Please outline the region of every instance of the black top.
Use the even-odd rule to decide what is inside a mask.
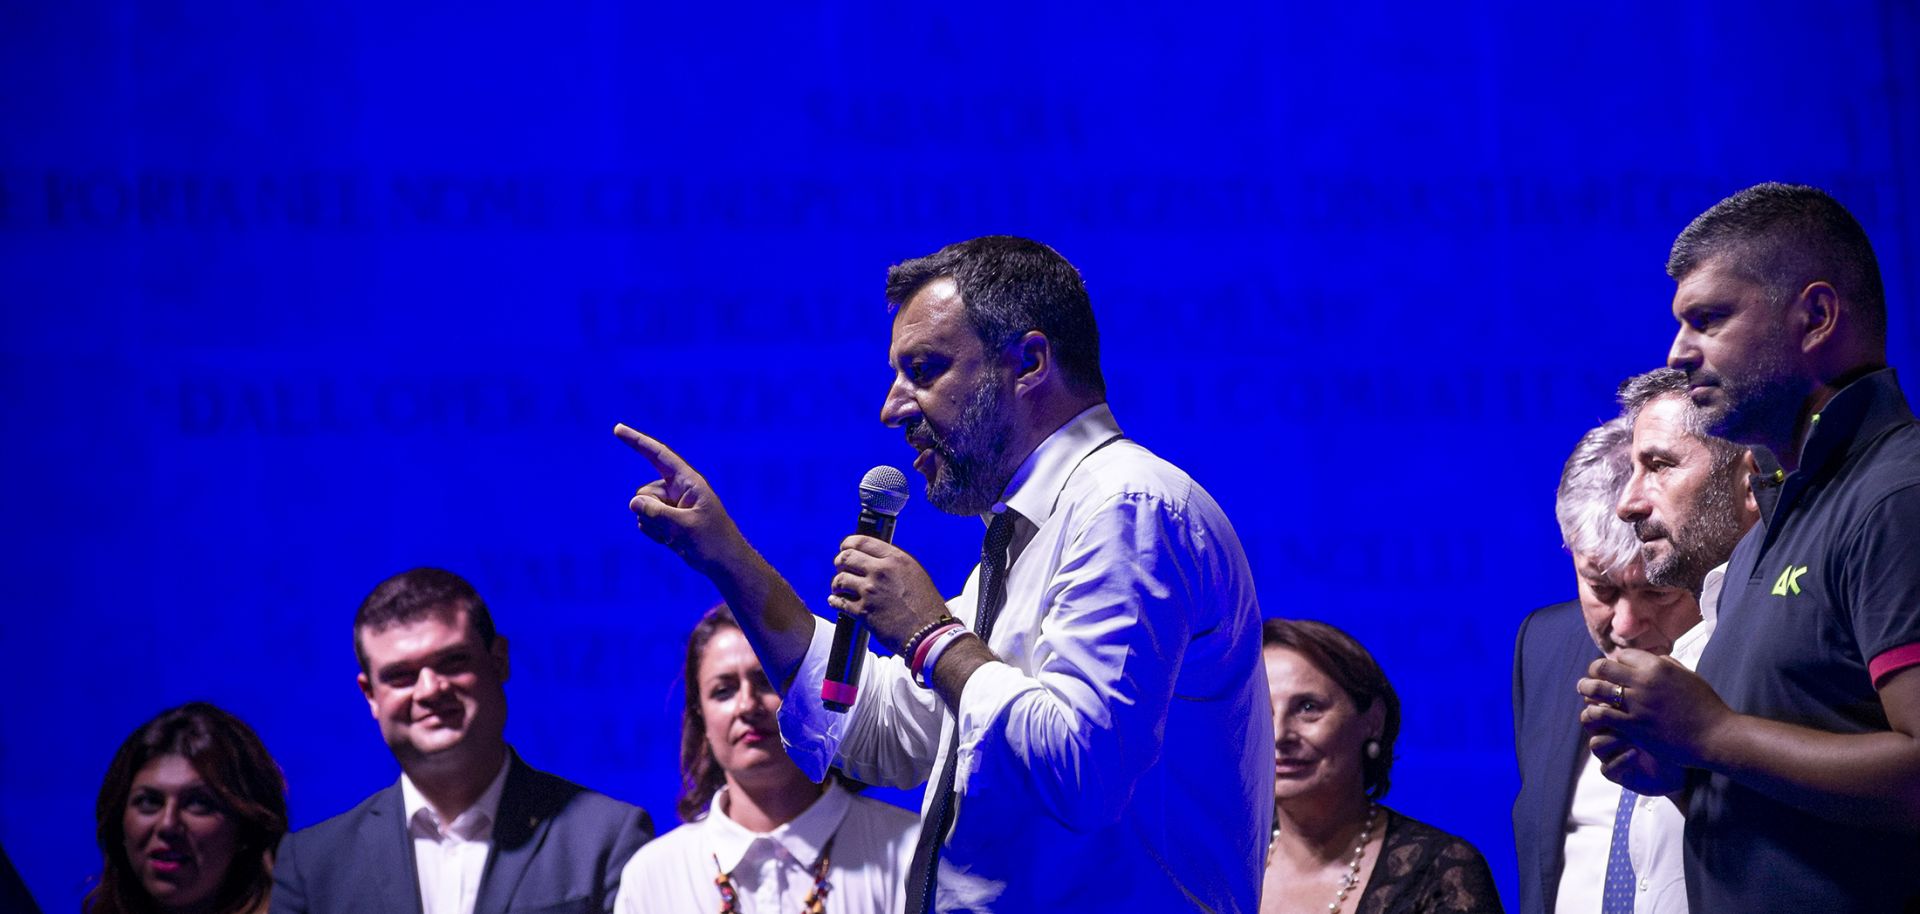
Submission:
[[[1890,729],[1869,669],[1877,658],[1884,665],[1900,649],[1920,642],[1920,430],[1890,368],[1865,376],[1842,390],[1816,418],[1797,471],[1786,477],[1770,515],[1738,544],[1730,560],[1715,633],[1700,661],[1698,671],[1737,712],[1835,733],[1865,733]],[[1920,837],[1821,818],[1714,775],[1696,774],[1686,832],[1687,883],[1694,911],[1758,911],[1887,912],[1920,903]]]
[[[1478,850],[1462,839],[1382,807],[1389,816],[1383,846],[1356,909],[1359,914],[1504,914],[1487,862]]]

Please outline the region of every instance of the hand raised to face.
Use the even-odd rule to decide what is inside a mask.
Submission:
[[[1717,728],[1735,716],[1708,683],[1674,659],[1634,649],[1621,649],[1613,657],[1597,660],[1589,667],[1589,676],[1578,681],[1577,689],[1588,701],[1580,716],[1589,733],[1611,732],[1669,763],[1687,767],[1703,767],[1705,748]]]

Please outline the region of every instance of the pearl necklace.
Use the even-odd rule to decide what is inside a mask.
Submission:
[[[1373,803],[1369,803],[1368,814],[1355,846],[1347,868],[1348,872],[1341,877],[1339,889],[1334,900],[1328,906],[1328,911],[1335,914],[1343,908],[1348,895],[1360,881],[1359,870],[1368,844],[1379,807]]]

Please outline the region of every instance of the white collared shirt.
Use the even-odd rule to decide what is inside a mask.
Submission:
[[[1088,409],[1045,440],[1016,472],[1004,504],[1021,518],[991,647],[998,659],[973,672],[957,710],[912,683],[898,660],[865,664],[854,710],[844,715],[825,710],[818,695],[834,627],[817,619],[812,643],[781,711],[781,727],[793,759],[814,778],[836,763],[861,780],[900,786],[937,782],[948,734],[958,731],[956,818],[942,853],[936,901],[941,910],[1036,911],[1066,904],[1085,909],[1254,911],[1273,809],[1272,718],[1260,650],[1260,618],[1252,577],[1237,537],[1220,506],[1184,472],[1120,436],[1111,411],[1103,404]],[[947,608],[972,627],[980,578],[977,568]]]
[[[1612,838],[1612,829],[1621,789],[1604,778],[1598,759],[1588,752],[1575,787],[1560,885],[1556,895],[1555,914],[1599,914],[1608,853]],[[1628,834],[1628,853],[1636,879],[1635,914],[1687,914],[1689,908],[1684,879],[1683,843],[1685,818],[1670,798],[1643,795],[1637,799]],[[1724,563],[1707,573],[1699,600],[1702,621],[1676,639],[1669,654],[1689,669],[1694,669],[1717,624],[1717,605],[1727,567]]]
[[[853,795],[832,782],[826,791],[803,814],[765,834],[751,832],[727,816],[727,789],[716,794],[705,815],[643,846],[624,867],[615,904],[617,914],[680,914],[718,910],[720,899],[714,878],[720,868],[730,873],[741,914],[805,911],[804,902],[813,886],[813,870],[830,838],[827,910],[849,914],[897,914],[905,907],[905,881],[918,831],[918,817],[885,803]]]
[[[413,848],[424,914],[472,914],[475,908],[479,887],[493,842],[492,833],[511,760],[510,752],[495,777],[473,805],[449,822],[444,822],[405,773],[401,776],[401,786],[404,810]]]

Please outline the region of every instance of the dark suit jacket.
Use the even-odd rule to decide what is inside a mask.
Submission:
[[[1602,656],[1586,627],[1578,602],[1566,602],[1538,609],[1524,619],[1516,641],[1513,680],[1515,741],[1522,786],[1513,807],[1514,836],[1519,865],[1521,914],[1551,914],[1563,866],[1565,825],[1576,780],[1584,760],[1585,738],[1579,722],[1582,701],[1574,688],[1592,661]]]
[[[602,914],[612,911],[622,869],[634,852],[652,836],[652,825],[645,811],[526,766],[515,754],[504,784],[489,857],[476,900],[475,913],[544,912],[555,914]],[[378,792],[348,812],[283,838],[276,862],[271,914],[420,914],[422,906],[412,844],[405,817],[399,783]]]

